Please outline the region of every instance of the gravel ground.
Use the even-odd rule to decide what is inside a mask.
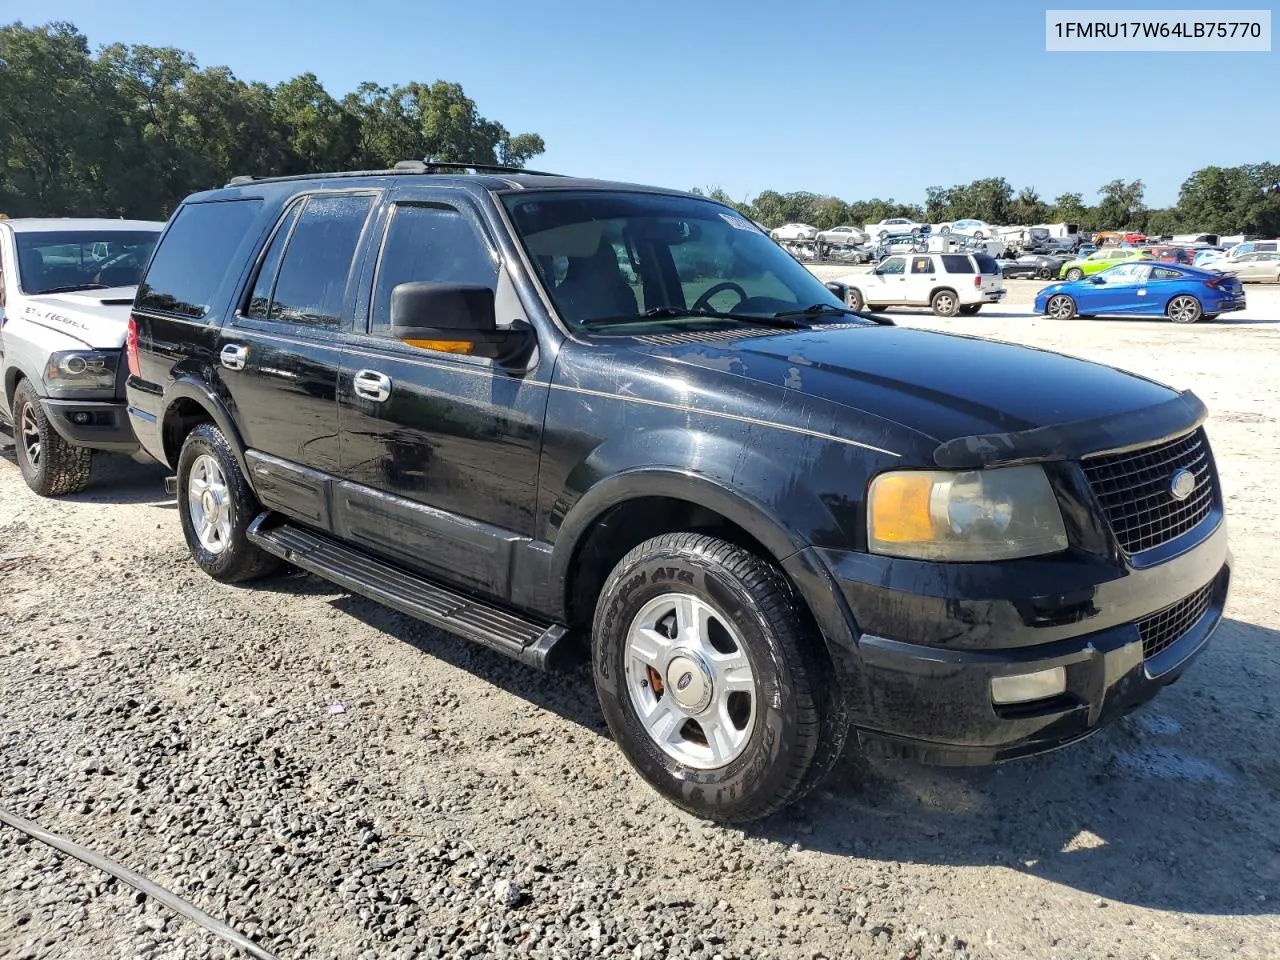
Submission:
[[[1245,317],[1188,329],[1151,321],[1043,321],[1018,311],[1039,284],[1013,284],[1009,303],[979,317],[940,322],[922,312],[899,312],[898,321],[1008,339],[1104,360],[1198,392],[1214,412],[1210,425],[1228,502],[1237,567],[1227,622],[1195,668],[1148,707],[1084,743],[1046,757],[983,770],[941,770],[846,756],[826,789],[789,811],[746,829],[709,826],[664,804],[627,767],[603,727],[586,671],[543,676],[296,572],[247,589],[217,585],[190,565],[160,468],[103,456],[92,490],[54,503],[29,495],[9,454],[0,465],[0,805],[126,863],[287,958],[534,957],[1020,958],[1280,957],[1280,645],[1280,606],[1273,572],[1279,560],[1280,291],[1252,287]],[[231,957],[235,951],[103,874],[0,826],[0,958]]]

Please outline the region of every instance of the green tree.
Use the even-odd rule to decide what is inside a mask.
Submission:
[[[1039,196],[1034,187],[1028,186],[1021,189],[1010,206],[1009,219],[1012,224],[1031,225],[1047,222],[1050,208]]]
[[[1090,219],[1091,215],[1089,209],[1083,202],[1083,195],[1079,193],[1072,193],[1068,192],[1060,195],[1055,199],[1048,215],[1049,221],[1059,223],[1075,223],[1087,228],[1091,226]]]
[[[286,152],[282,165],[283,173],[303,173],[319,170],[338,170],[350,166],[356,158],[359,143],[360,117],[346,109],[327,92],[313,73],[306,73],[278,85],[270,94],[271,115]]]
[[[1126,229],[1140,226],[1143,205],[1144,187],[1141,179],[1127,182],[1122,179],[1116,179],[1099,188],[1098,193],[1101,198],[1097,208],[1097,216],[1104,229]]]

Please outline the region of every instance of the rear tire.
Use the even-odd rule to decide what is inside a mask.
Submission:
[[[935,291],[931,299],[930,304],[935,315],[945,318],[955,317],[960,308],[958,297],[954,291],[949,289]]]
[[[848,308],[856,311],[862,310],[865,306],[865,302],[860,291],[854,287],[849,287],[846,299],[846,304]]]
[[[13,400],[13,422],[17,461],[24,480],[32,491],[43,497],[55,497],[82,491],[91,481],[93,450],[68,443],[55,429],[29,381],[23,380],[16,389]]]
[[[1190,295],[1179,295],[1170,300],[1166,308],[1166,314],[1172,322],[1182,324],[1193,324],[1200,320],[1203,315],[1203,311],[1200,301]]]
[[[969,316],[976,315],[981,310],[982,306],[981,304],[961,305],[958,312],[962,315]]]
[[[1066,272],[1066,279],[1070,281],[1077,281],[1083,278],[1084,274],[1083,271],[1078,268],[1072,268]]]
[[[643,778],[674,804],[698,816],[728,823],[759,819],[799,799],[827,774],[840,755],[848,729],[842,694],[813,622],[789,583],[773,565],[745,549],[709,536],[686,532],[660,536],[635,547],[617,564],[601,591],[594,618],[592,648],[595,683],[603,714],[619,747]]]
[[[181,525],[193,559],[207,575],[224,583],[235,583],[266,575],[280,568],[283,562],[260,549],[248,540],[245,530],[263,509],[250,488],[225,437],[213,423],[206,422],[196,426],[185,439],[179,457],[177,471],[177,494]]]

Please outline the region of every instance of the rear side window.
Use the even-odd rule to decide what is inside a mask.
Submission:
[[[935,272],[932,259],[931,257],[925,256],[912,258],[910,270],[911,274],[931,274]]]
[[[1152,279],[1159,280],[1168,280],[1181,278],[1185,275],[1179,271],[1163,267],[1155,267],[1152,272]]]
[[[418,204],[400,203],[395,205],[378,264],[372,310],[372,334],[385,335],[390,327],[390,292],[401,283],[420,281],[480,285],[496,288],[498,269],[495,258],[471,221],[457,209],[443,204]]]
[[[305,325],[336,326],[341,323],[346,287],[363,228],[374,203],[372,195],[311,196],[299,215],[290,235],[278,271],[267,314],[269,320]]]
[[[179,210],[154,255],[137,295],[139,308],[197,319],[204,317],[212,307],[212,298],[232,263],[233,256],[259,212],[263,201],[256,199],[184,204]]]
[[[977,264],[980,273],[990,275],[999,275],[1001,271],[998,262],[992,257],[986,254],[980,253],[974,253],[973,258]]]
[[[949,255],[942,255],[942,260],[946,273],[957,273],[972,274],[974,270],[972,263],[967,255],[962,255],[953,254]]]
[[[273,290],[285,247],[302,204],[293,204],[282,218],[263,257],[246,313],[249,317],[264,320],[268,318]]]

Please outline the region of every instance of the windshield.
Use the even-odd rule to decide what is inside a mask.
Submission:
[[[27,295],[69,290],[126,286],[136,286],[159,235],[158,231],[135,231],[83,230],[16,232],[15,237],[17,246],[19,287]]]
[[[562,320],[574,331],[623,323],[629,327],[722,326],[739,318],[768,318],[782,312],[803,310],[821,303],[839,309],[843,304],[823,283],[741,215],[718,203],[689,197],[636,193],[592,191],[518,193],[503,198],[519,236]],[[729,314],[734,316],[692,316],[682,311]]]

